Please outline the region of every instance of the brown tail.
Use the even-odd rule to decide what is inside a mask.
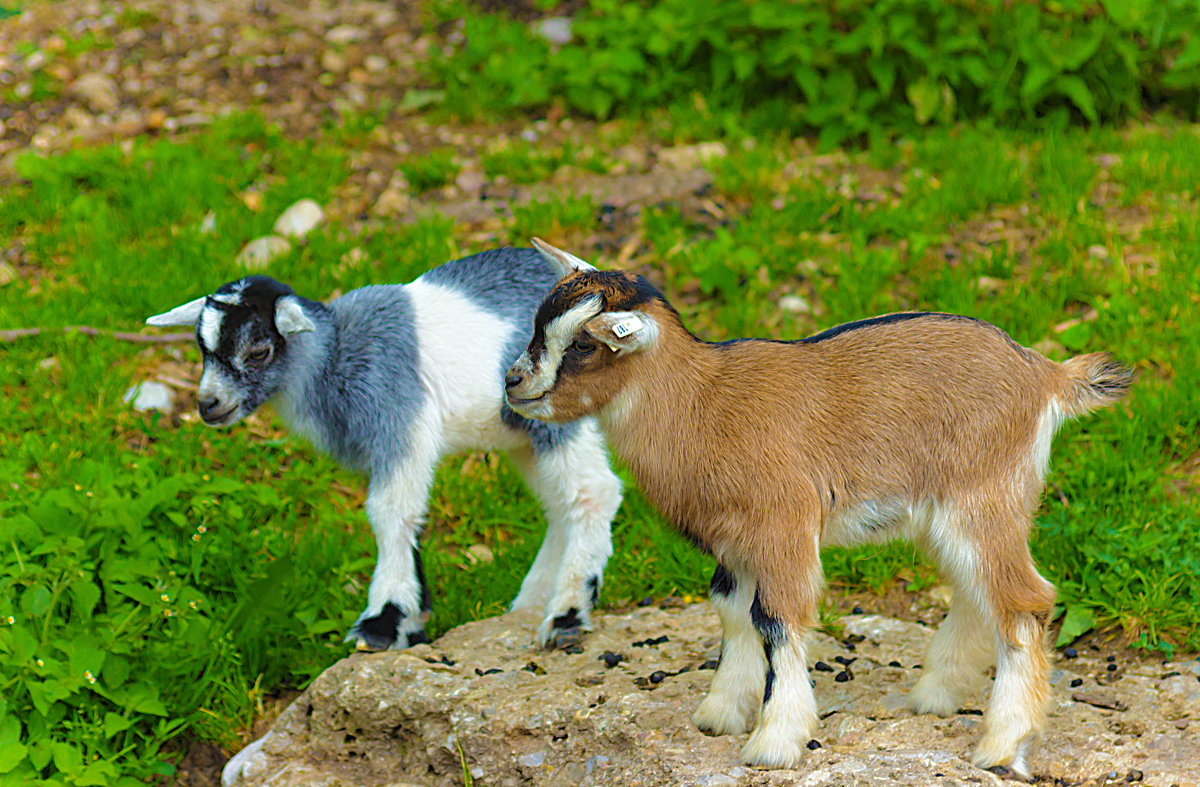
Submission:
[[[1065,361],[1062,365],[1067,374],[1068,386],[1064,392],[1061,404],[1064,412],[1069,417],[1078,417],[1098,408],[1116,403],[1126,395],[1134,379],[1134,372],[1104,351],[1075,357]]]

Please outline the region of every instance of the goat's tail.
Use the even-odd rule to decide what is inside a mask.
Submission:
[[[1067,360],[1062,365],[1067,377],[1067,385],[1060,402],[1065,417],[1079,417],[1101,407],[1112,405],[1123,398],[1127,393],[1134,380],[1134,373],[1132,369],[1123,365],[1105,351],[1078,356]]]

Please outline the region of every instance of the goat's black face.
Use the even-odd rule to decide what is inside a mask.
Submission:
[[[197,341],[203,354],[204,370],[198,393],[198,410],[205,423],[216,427],[232,425],[257,409],[279,389],[287,362],[287,342],[277,323],[278,300],[293,295],[290,288],[270,278],[254,276],[224,285],[206,299],[196,323]]]

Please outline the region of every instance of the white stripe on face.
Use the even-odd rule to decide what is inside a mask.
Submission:
[[[544,338],[543,351],[534,368],[530,380],[531,388],[539,394],[544,393],[552,387],[565,352],[582,326],[602,311],[602,298],[598,295],[593,295],[584,299],[546,324],[543,334]]]
[[[200,338],[203,344],[203,349],[210,353],[215,353],[218,347],[224,312],[212,306],[206,306],[200,314],[198,325]]]
[[[242,298],[240,292],[234,292],[230,293],[219,293],[209,296],[214,300],[223,303],[234,305],[238,305],[242,303]]]

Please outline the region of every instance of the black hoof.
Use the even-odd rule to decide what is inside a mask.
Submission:
[[[357,649],[363,651],[380,651],[392,648],[396,642],[399,635],[399,625],[404,616],[398,606],[388,601],[378,615],[361,619],[354,624],[346,638],[346,641],[355,643]]]

